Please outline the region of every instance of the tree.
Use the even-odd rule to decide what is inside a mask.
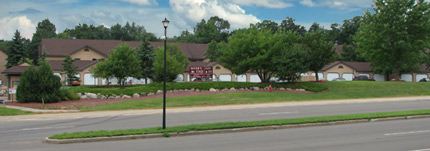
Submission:
[[[117,78],[120,84],[120,88],[123,89],[125,88],[125,84],[127,77],[139,78],[141,75],[142,70],[140,65],[141,65],[136,49],[132,48],[128,44],[124,43],[119,45],[115,49],[111,50],[110,55],[100,66],[98,65],[94,71],[96,77],[113,77]]]
[[[353,44],[353,37],[358,30],[360,26],[361,21],[362,23],[363,17],[361,16],[356,16],[352,19],[346,20],[343,21],[343,24],[341,28],[341,32],[339,33],[338,42],[340,44],[345,44],[349,45]]]
[[[320,32],[324,33],[325,31],[326,30],[322,27],[316,22],[314,22],[310,27],[308,31],[309,32]]]
[[[9,44],[9,47],[7,52],[8,56],[6,60],[7,60],[6,68],[9,68],[18,64],[18,63],[22,58],[26,58],[25,51],[26,48],[24,43],[24,39],[20,36],[20,33],[17,29],[16,31],[13,38],[12,39],[12,43]]]
[[[40,64],[39,69],[37,72],[38,73],[39,81],[38,87],[42,98],[42,103],[48,103],[57,102],[61,100],[62,99],[60,90],[61,86],[60,77],[54,75],[52,70],[50,66],[47,61],[42,61],[38,64]]]
[[[76,76],[77,72],[76,73],[77,66],[73,65],[74,60],[69,56],[71,55],[67,55],[62,65],[63,65],[63,67],[62,71],[66,73],[65,74],[67,85],[72,86],[74,80],[75,81],[80,81],[80,79]]]
[[[167,45],[166,54],[166,81],[172,81],[176,79],[178,74],[183,73],[186,68],[188,67],[189,61],[185,54],[181,51],[180,50],[178,45],[173,44],[169,44]],[[163,81],[164,69],[164,47],[158,47],[156,50],[155,60],[154,65],[155,74],[154,79],[157,83]]]
[[[22,103],[33,102],[40,102],[41,98],[40,89],[38,88],[39,84],[39,76],[37,71],[34,66],[35,65],[32,65],[25,70],[24,71],[20,77],[20,82],[17,88],[16,97],[17,95],[17,100]]]
[[[342,48],[341,57],[342,55],[342,60],[345,61],[350,61],[361,62],[365,62],[365,59],[363,58],[361,53],[357,51],[356,50],[353,46],[347,45],[343,45]]]
[[[303,36],[304,36],[307,31],[306,30],[304,26],[298,25],[297,25],[294,23],[295,19],[288,17],[286,17],[286,20],[283,20],[280,25],[280,30],[289,31],[294,31],[298,33]]]
[[[114,78],[114,72],[112,69],[111,71],[108,63],[110,62],[105,61],[101,61],[97,63],[96,66],[91,68],[90,70],[93,74],[93,77],[99,77],[108,80],[108,84],[109,84],[109,79]]]
[[[309,48],[307,48],[300,44],[294,44],[293,46],[289,47],[284,47],[280,53],[280,54],[273,57],[272,62],[273,65],[277,67],[275,73],[277,77],[281,80],[288,80],[288,82],[296,82],[300,80],[301,74],[299,73],[304,73],[308,71],[309,67],[309,57],[307,53],[310,50],[305,50]]]
[[[338,56],[337,55],[333,48],[333,43],[328,41],[325,39],[325,35],[319,31],[315,32],[307,33],[303,39],[303,42],[304,46],[308,47],[308,52],[307,52],[310,58],[309,63],[309,70],[314,71],[316,76],[316,79],[318,82],[319,78],[317,73],[327,64],[336,60]]]
[[[212,40],[211,43],[208,44],[208,47],[205,53],[206,59],[207,57],[210,61],[211,62],[217,62],[219,57],[221,57],[222,56],[221,49],[224,49],[222,48],[227,47],[227,45],[226,43],[222,41],[223,42],[219,42],[219,43],[214,40]]]
[[[400,73],[411,72],[417,69],[421,63],[420,56],[425,50],[425,48],[429,48],[430,36],[428,33],[430,32],[430,7],[429,3],[421,0],[375,0],[374,3],[373,9],[375,13],[373,14],[368,11],[364,14],[364,18],[362,22],[359,30],[355,37],[357,49],[362,52],[364,56],[368,59],[374,71],[374,72],[384,74],[395,74],[396,79],[400,79]]]
[[[269,20],[264,20],[264,21],[260,23],[259,21],[256,25],[257,28],[261,29],[265,28],[263,29],[269,30],[273,33],[272,34],[276,33],[278,29],[279,28],[277,23]]]
[[[49,19],[46,19],[41,22],[39,22],[36,28],[36,32],[33,35],[31,43],[31,47],[28,49],[27,50],[28,57],[33,60],[36,61],[38,57],[38,48],[41,43],[41,40],[44,38],[55,38],[56,36],[56,30],[55,25],[50,22]]]
[[[138,54],[138,57],[141,62],[142,73],[140,77],[145,79],[145,83],[147,83],[147,79],[149,78],[152,79],[154,75],[154,66],[155,56],[154,49],[152,46],[148,46],[150,45],[149,40],[148,38],[145,38],[139,46],[137,50]]]

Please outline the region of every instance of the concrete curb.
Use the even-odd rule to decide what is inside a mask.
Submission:
[[[25,111],[29,111],[37,113],[73,113],[80,112],[80,110],[48,110],[36,109],[24,107],[18,106],[8,105],[4,105],[8,108],[10,108],[17,109]]]
[[[412,116],[408,116],[392,117],[387,118],[367,119],[356,120],[338,121],[333,122],[313,123],[298,124],[288,125],[276,125],[272,126],[252,127],[239,128],[229,129],[211,130],[199,131],[194,131],[174,133],[169,133],[167,137],[165,134],[155,134],[133,135],[122,136],[102,137],[89,138],[73,139],[49,139],[47,136],[44,141],[45,143],[58,144],[80,143],[89,142],[111,141],[118,140],[146,139],[151,138],[173,137],[184,136],[198,135],[213,134],[224,133],[245,132],[249,131],[270,130],[280,129],[295,128],[305,127],[320,126],[327,126],[332,125],[349,124],[358,123],[373,122],[384,121],[397,120],[401,120],[421,118],[430,118],[430,115],[416,115]]]

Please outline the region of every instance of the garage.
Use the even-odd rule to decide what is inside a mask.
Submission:
[[[232,76],[230,75],[220,75],[219,80],[222,81],[231,81],[232,80]]]
[[[246,82],[247,77],[245,76],[247,75],[236,75],[236,81],[239,82]]]
[[[331,81],[336,78],[339,78],[339,74],[337,73],[327,73],[327,80],[330,81]]]
[[[425,74],[417,74],[416,77],[416,82],[420,82],[418,81],[424,78],[428,78],[429,77]]]
[[[385,81],[385,76],[380,74],[374,74],[374,77],[373,77],[375,81]]]
[[[258,75],[250,75],[250,82],[256,83],[260,83],[261,81]]]
[[[98,85],[98,81],[97,78],[93,77],[93,74],[89,73],[85,73],[84,76],[84,85]]]
[[[412,78],[413,78],[412,74],[402,74],[401,76],[401,80],[403,80],[407,82],[412,82]]]
[[[343,78],[347,81],[352,81],[354,77],[354,74],[352,73],[344,73],[342,74],[342,78]]]

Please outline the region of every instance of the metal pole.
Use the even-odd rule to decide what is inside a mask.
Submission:
[[[165,129],[166,129],[166,45],[167,37],[166,35],[167,27],[165,27],[165,32],[164,49],[164,72],[163,79],[164,77],[163,90],[163,124],[162,128]]]

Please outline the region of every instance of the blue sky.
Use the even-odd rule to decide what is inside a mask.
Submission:
[[[207,19],[213,16],[218,16],[229,21],[231,25],[231,29],[245,28],[252,24],[266,20],[271,20],[279,23],[287,17],[291,17],[296,19],[296,23],[308,27],[314,22],[316,22],[328,29],[331,23],[337,23],[342,24],[343,20],[352,18],[355,16],[361,16],[365,10],[371,9],[372,0],[0,0],[0,39],[10,40],[15,30],[19,30],[24,37],[31,38],[36,29],[37,23],[47,18],[56,25],[57,32],[61,32],[68,28],[73,28],[80,23],[92,24],[97,26],[102,25],[109,27],[117,23],[124,25],[127,22],[134,22],[145,27],[148,32],[155,33],[157,37],[162,35],[164,31],[161,21],[165,18],[171,21],[168,28],[168,36],[172,36],[179,35],[182,30],[192,30],[195,25],[203,19]]]

